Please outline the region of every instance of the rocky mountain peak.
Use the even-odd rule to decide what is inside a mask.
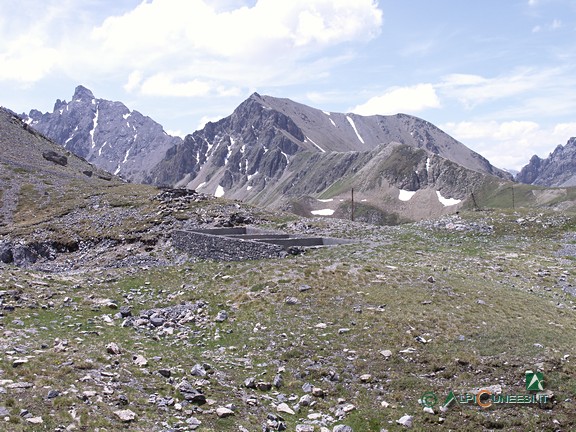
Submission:
[[[529,163],[516,175],[516,180],[523,183],[543,186],[558,187],[576,186],[576,137],[572,137],[567,141],[566,145],[558,145],[553,152],[551,152],[547,158],[543,159],[535,155],[531,158]]]
[[[158,123],[136,111],[132,111],[120,102],[97,99],[89,88],[79,85],[75,90],[71,102],[59,99],[55,102],[53,113],[43,113],[32,109],[28,115],[22,114],[27,123],[37,130],[74,153],[86,159],[101,168],[131,181],[142,182],[150,170],[162,159],[169,148],[182,142],[181,138],[169,136]]]
[[[91,90],[81,85],[80,85],[76,87],[72,100],[75,101],[81,101],[85,102],[87,101],[91,101],[95,99],[94,95]]]

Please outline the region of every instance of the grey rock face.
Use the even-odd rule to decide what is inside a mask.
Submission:
[[[7,264],[12,263],[14,258],[13,259],[12,245],[9,243],[5,242],[1,242],[0,245],[0,261]]]
[[[530,184],[553,187],[561,187],[576,186],[576,137],[570,138],[565,146],[559,145],[546,159],[542,159],[536,155],[531,158],[529,163],[523,167],[516,177],[516,180],[523,183]]]
[[[57,100],[52,113],[43,113],[32,109],[28,115],[23,115],[27,123],[35,129],[84,159],[109,172],[114,173],[132,181],[141,182],[149,171],[164,155],[169,148],[181,142],[181,138],[169,136],[158,123],[136,111],[130,111],[123,103],[94,98],[93,92],[82,86],[78,86],[70,102]],[[63,159],[51,158],[56,163],[61,163]]]
[[[215,123],[208,123],[205,128],[187,136],[183,143],[170,149],[163,160],[154,168],[145,181],[158,184],[175,184],[213,193],[219,190],[227,197],[249,200],[279,182],[292,169],[301,171],[292,174],[283,192],[288,193],[293,184],[313,166],[321,166],[324,179],[308,185],[308,193],[321,191],[338,179],[351,167],[356,171],[366,165],[373,156],[371,152],[395,142],[417,149],[425,150],[474,171],[511,179],[509,174],[492,166],[488,161],[425,120],[406,115],[364,117],[353,114],[327,113],[289,100],[263,96],[255,93],[238,107],[232,115]],[[411,176],[399,180],[410,190],[416,190],[419,179]],[[301,164],[300,154],[308,154],[310,159],[318,159],[315,163]],[[339,155],[327,161],[335,152]]]

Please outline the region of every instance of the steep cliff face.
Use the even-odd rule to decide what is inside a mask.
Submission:
[[[165,184],[177,184],[194,188],[201,188],[216,193],[240,187],[248,183],[253,186],[262,186],[280,177],[286,168],[291,157],[299,151],[306,150],[305,138],[302,132],[289,117],[277,111],[264,107],[255,97],[251,97],[240,105],[230,116],[215,123],[208,123],[205,128],[185,137],[183,143],[174,147],[167,152],[165,157],[155,168],[146,180],[152,183]]]
[[[561,187],[576,186],[576,137],[570,138],[565,146],[559,145],[546,159],[542,159],[535,155],[531,159],[528,165],[525,166],[516,177],[516,180],[523,183],[530,184],[553,187]]]
[[[29,125],[77,155],[82,157],[107,171],[121,176],[131,181],[142,182],[149,171],[162,159],[169,148],[182,142],[180,138],[167,135],[158,123],[136,111],[130,111],[123,103],[94,98],[93,92],[82,86],[78,86],[70,102],[57,100],[52,113],[44,113],[34,110],[23,116]]]

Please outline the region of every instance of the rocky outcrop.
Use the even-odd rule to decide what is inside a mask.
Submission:
[[[96,98],[90,90],[82,86],[78,86],[70,102],[57,100],[52,113],[42,113],[37,110],[31,110],[29,114],[23,116],[29,125],[75,154],[93,163],[101,169],[121,176],[131,181],[141,182],[147,174],[164,156],[166,150],[182,141],[181,138],[169,136],[158,123],[136,111],[131,111],[122,103]]]
[[[302,132],[289,117],[277,111],[266,109],[255,97],[251,97],[240,105],[232,115],[215,123],[210,122],[201,130],[187,136],[182,144],[170,149],[163,160],[158,164],[146,181],[157,184],[179,184],[194,188],[201,185],[215,193],[219,186],[225,191],[245,185],[254,177],[252,188],[263,187],[266,183],[279,178],[287,167],[290,157],[300,150],[304,150],[303,142],[305,138]]]
[[[542,159],[536,155],[531,158],[529,163],[516,175],[516,180],[523,183],[530,184],[553,187],[561,187],[576,186],[576,137],[570,138],[565,146],[559,145],[546,159]]]
[[[59,154],[53,151],[47,151],[42,153],[42,156],[47,160],[55,163],[62,166],[66,166],[68,162],[66,156],[62,155]]]

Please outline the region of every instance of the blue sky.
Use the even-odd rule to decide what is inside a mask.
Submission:
[[[96,97],[120,101],[161,123],[169,133],[190,134],[208,120],[224,118],[253,92],[287,98],[327,111],[352,112],[365,115],[407,113],[429,120],[500,167],[520,169],[534,153],[543,157],[576,133],[576,0],[289,0],[21,0],[16,8],[11,0],[0,0],[0,104],[20,113],[34,108],[51,112],[56,99],[70,100],[75,87],[81,83],[91,89]]]

